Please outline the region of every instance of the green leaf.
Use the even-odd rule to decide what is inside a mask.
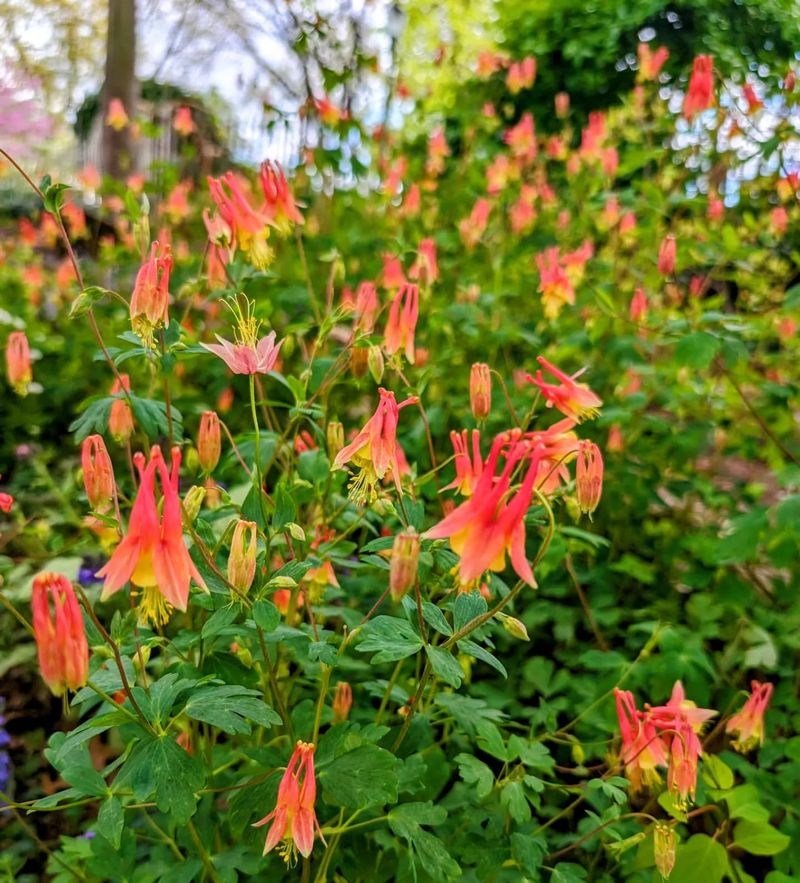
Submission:
[[[500,790],[500,797],[501,803],[507,810],[512,819],[519,824],[523,824],[531,820],[532,814],[531,808],[525,795],[524,784],[520,781],[512,781],[505,784]]]
[[[257,626],[267,633],[274,631],[280,623],[281,617],[279,610],[273,603],[265,599],[257,601],[253,606],[252,611],[253,619]]]
[[[365,744],[341,755],[321,770],[319,779],[325,791],[327,801],[340,806],[356,809],[395,803],[397,799],[397,787],[396,758],[390,752],[371,744]]]
[[[422,611],[425,622],[441,634],[448,637],[453,634],[452,628],[450,626],[439,607],[427,601],[422,601]]]
[[[82,290],[73,302],[70,308],[69,315],[70,319],[81,317],[88,313],[94,306],[108,296],[113,297],[115,293],[98,286],[88,286]]]
[[[760,796],[756,787],[750,783],[736,787],[724,796],[730,816],[736,819],[743,819],[753,822],[767,822],[769,818],[769,811],[760,802]]]
[[[500,760],[507,761],[509,757],[501,732],[491,721],[482,720],[477,723],[476,728],[478,734],[477,743],[480,748]]]
[[[457,645],[460,652],[478,659],[488,664],[506,679],[508,675],[505,668],[501,662],[490,652],[476,643],[470,640],[462,639]]]
[[[251,728],[248,720],[265,727],[269,727],[281,723],[281,718],[273,709],[262,700],[260,692],[237,685],[206,686],[194,692],[184,708],[190,718],[208,723],[230,734],[245,734],[250,732]]]
[[[732,770],[720,759],[716,755],[704,754],[703,759],[703,779],[709,787],[723,790],[727,790],[733,787],[734,783],[734,775]]]
[[[360,633],[360,640],[356,649],[360,652],[375,652],[371,662],[379,663],[396,661],[414,654],[422,648],[423,642],[407,621],[396,617],[381,615],[368,622]]]
[[[581,883],[587,879],[587,871],[581,866],[573,863],[559,862],[554,868],[550,879],[550,883]]]
[[[167,414],[167,408],[164,402],[151,399],[141,398],[130,392],[129,397],[132,411],[135,419],[144,432],[151,440],[155,440],[160,436],[164,437],[170,435],[170,424]],[[176,441],[181,441],[183,433],[181,413],[172,405],[170,412],[172,420],[172,433]]]
[[[59,215],[63,202],[63,192],[69,189],[69,185],[62,183],[53,183],[46,187],[43,194],[44,198],[44,209],[54,215]]]
[[[722,879],[729,871],[729,865],[727,853],[723,845],[705,834],[695,834],[684,844],[678,846],[676,852],[676,861],[671,878],[682,883],[721,883]]]
[[[236,619],[240,610],[238,603],[231,603],[215,611],[209,619],[204,623],[201,633],[202,638],[206,640],[218,634],[233,623]]]
[[[447,812],[444,807],[434,805],[431,801],[400,804],[388,812],[389,825],[397,836],[409,839],[415,836],[421,825],[438,825],[447,820]]]
[[[680,364],[697,369],[706,369],[717,353],[721,345],[719,338],[707,332],[699,331],[690,334],[680,340],[675,348],[675,360]]]
[[[285,525],[295,520],[297,515],[297,510],[294,498],[284,482],[280,482],[275,490],[273,498],[275,502],[275,509],[272,518],[272,530],[277,531],[282,530]]]
[[[466,784],[475,784],[477,797],[481,800],[489,795],[494,785],[494,775],[491,769],[484,763],[470,754],[461,753],[456,756],[455,760],[459,768],[459,774]]]
[[[513,832],[511,839],[512,854],[514,858],[528,874],[535,877],[538,873],[548,852],[547,841],[542,837]]]
[[[791,838],[766,822],[759,822],[744,820],[738,822],[734,830],[734,845],[749,853],[756,855],[768,856],[777,854],[786,849],[791,841]]]
[[[121,840],[124,822],[124,811],[121,803],[118,798],[111,796],[100,805],[96,828],[97,832],[106,838],[115,849],[119,849]]]
[[[467,593],[459,593],[454,604],[453,613],[455,631],[459,631],[466,625],[479,616],[486,612],[488,608],[486,601],[478,591]]]
[[[410,848],[415,854],[427,874],[435,881],[460,880],[462,876],[461,868],[447,851],[441,840],[429,832],[420,828],[417,832],[413,840],[409,841]]]
[[[433,670],[437,677],[451,686],[457,689],[461,684],[463,677],[463,671],[451,652],[431,645],[426,645],[425,649]]]

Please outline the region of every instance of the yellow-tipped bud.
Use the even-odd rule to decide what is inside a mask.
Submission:
[[[241,592],[246,593],[253,583],[256,567],[257,539],[257,526],[255,522],[240,520],[236,524],[232,538],[227,570],[228,581]]]
[[[420,550],[420,539],[416,530],[412,527],[408,527],[395,536],[392,548],[390,567],[390,589],[392,600],[399,601],[415,583],[417,575]]]

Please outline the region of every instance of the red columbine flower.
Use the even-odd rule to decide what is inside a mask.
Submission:
[[[425,168],[426,174],[431,177],[435,177],[441,174],[445,167],[445,160],[451,153],[444,131],[441,127],[437,127],[430,135],[428,146],[428,155]]]
[[[570,95],[566,92],[560,92],[555,95],[554,102],[554,107],[556,115],[559,119],[563,119],[568,116],[570,107]]]
[[[101,599],[106,599],[129,581],[144,591],[141,609],[143,619],[162,624],[169,618],[169,604],[183,611],[187,608],[190,579],[205,590],[205,584],[193,562],[184,543],[181,507],[178,491],[178,473],[181,460],[180,448],[173,448],[171,475],[167,470],[160,448],[155,446],[151,449],[149,462],[145,465],[145,456],[138,451],[133,457],[140,476],[140,485],[132,508],[127,532],[107,563],[97,574],[106,578]],[[155,478],[157,472],[163,493],[163,512],[160,520],[155,497]]]
[[[574,288],[565,269],[560,262],[558,247],[552,247],[539,254],[535,258],[540,275],[539,289],[542,295],[542,301],[545,318],[556,319],[565,304],[575,304],[575,293]]]
[[[403,348],[407,360],[413,365],[415,358],[415,330],[419,312],[419,287],[413,283],[407,283],[400,288],[391,305],[385,331],[385,346],[387,354],[391,355]]]
[[[742,709],[731,717],[726,724],[726,731],[734,736],[732,740],[732,747],[737,751],[744,753],[750,751],[763,744],[765,735],[764,730],[764,715],[769,704],[774,686],[770,683],[761,683],[755,680],[751,684],[752,691]]]
[[[461,495],[467,497],[472,494],[483,471],[483,463],[480,448],[480,434],[478,430],[471,430],[472,457],[470,455],[468,437],[468,431],[463,429],[460,434],[451,430],[450,437],[454,451],[454,459],[456,471],[456,478],[442,490],[454,488]]]
[[[169,245],[160,247],[158,242],[152,242],[149,258],[138,271],[130,304],[130,314],[133,331],[140,337],[147,348],[152,349],[154,331],[168,324],[169,283],[172,260]]]
[[[614,689],[618,723],[622,739],[621,758],[625,766],[625,773],[630,782],[634,792],[660,781],[658,766],[666,768],[668,764],[665,744],[648,714],[638,711],[632,692]]]
[[[436,243],[432,238],[426,238],[421,241],[418,248],[418,255],[417,259],[410,269],[409,274],[410,278],[419,280],[421,284],[429,286],[436,282],[439,277]]]
[[[215,412],[209,410],[202,413],[199,430],[197,448],[199,461],[202,469],[207,473],[211,473],[216,467],[219,461],[221,453],[221,434],[219,417]]]
[[[525,554],[525,531],[524,518],[530,504],[539,463],[540,454],[506,433],[497,437],[472,496],[423,535],[430,539],[449,538],[451,549],[461,556],[459,567],[460,581],[466,584],[474,583],[486,570],[501,571],[506,567],[506,554],[510,555],[511,564],[519,577],[530,585],[535,586],[536,582]],[[511,477],[516,467],[529,455],[531,459],[521,485],[512,497]],[[501,454],[505,457],[505,464],[499,476],[495,474]]]
[[[383,267],[381,276],[382,286],[388,290],[398,289],[403,285],[407,283],[400,259],[397,256],[389,254],[382,255]]]
[[[334,723],[347,721],[353,702],[352,689],[349,683],[341,681],[337,683],[332,704],[333,716]]]
[[[459,224],[459,232],[462,240],[467,248],[471,250],[477,245],[486,229],[491,208],[491,204],[486,198],[479,198],[474,205],[469,217],[462,220]]]
[[[237,301],[231,307],[237,320],[234,332],[235,344],[217,335],[218,344],[200,344],[203,348],[221,358],[234,374],[266,374],[275,368],[283,341],[276,343],[276,331],[258,339],[261,322],[253,315],[253,304],[246,300],[244,307]]]
[[[516,94],[523,89],[531,88],[535,80],[536,74],[536,58],[528,56],[521,61],[512,63],[509,68],[506,80],[506,84],[508,89],[511,94]]]
[[[263,852],[264,856],[281,842],[281,852],[287,864],[294,864],[298,852],[306,858],[312,853],[315,832],[319,833],[321,840],[325,842],[315,814],[316,784],[314,765],[314,744],[298,741],[279,785],[276,808],[253,826],[257,827],[272,823],[267,833]]]
[[[390,565],[390,589],[392,600],[399,601],[414,585],[417,577],[420,548],[420,539],[418,533],[413,527],[409,526],[395,536],[391,552]]]
[[[379,304],[376,286],[370,281],[361,281],[355,295],[353,306],[356,321],[355,329],[365,334],[371,334],[374,328],[375,322],[379,308]]]
[[[576,474],[576,496],[580,511],[591,516],[599,504],[602,493],[603,472],[604,468],[602,456],[596,444],[582,439],[578,444]]]
[[[658,270],[662,275],[667,276],[671,275],[675,272],[676,260],[676,240],[674,235],[668,234],[662,241],[659,249],[657,265]]]
[[[629,313],[631,320],[637,324],[646,320],[648,309],[648,301],[643,289],[638,286],[631,300],[629,308]]]
[[[339,451],[332,464],[334,469],[341,469],[346,463],[353,462],[361,470],[351,483],[350,494],[352,498],[362,503],[375,498],[375,489],[377,482],[390,472],[399,493],[401,492],[400,479],[400,467],[396,434],[400,408],[418,402],[418,397],[409,397],[398,405],[392,392],[379,387],[379,403],[373,415],[351,443]]]
[[[303,217],[298,209],[284,173],[280,166],[276,163],[265,161],[260,167],[260,180],[265,199],[265,209],[271,223],[281,232],[285,234],[291,230],[293,224],[303,224]]]
[[[33,627],[42,678],[54,695],[61,696],[68,690],[75,691],[84,686],[88,678],[89,653],[83,618],[71,583],[65,576],[49,572],[41,572],[34,578],[32,592]]]
[[[19,396],[27,396],[28,388],[32,380],[32,374],[30,352],[27,337],[23,331],[16,331],[9,334],[6,347],[6,364],[8,382]]]
[[[222,178],[208,178],[209,189],[223,219],[232,232],[238,248],[247,254],[254,265],[259,269],[266,269],[272,258],[272,252],[267,243],[269,236],[269,216],[264,212],[253,207],[244,192],[246,182],[242,182],[229,170]]]
[[[119,443],[127,441],[133,432],[133,417],[129,403],[123,395],[112,402],[109,414],[109,430],[113,438]],[[124,391],[130,393],[130,380],[128,374],[121,374],[113,383],[110,391],[112,395],[119,395]]]
[[[511,155],[518,160],[526,164],[531,162],[536,158],[537,148],[533,116],[529,113],[525,113],[517,124],[504,132],[504,141],[508,145]]]
[[[654,53],[648,43],[640,43],[638,47],[638,52],[639,70],[638,79],[645,81],[653,81],[657,78],[663,65],[669,57],[669,53],[666,47],[661,46]]]
[[[248,591],[252,584],[255,576],[257,552],[257,526],[255,522],[238,520],[235,527],[231,541],[227,570],[228,581],[240,591],[244,593]]]
[[[183,137],[187,137],[196,131],[196,125],[192,117],[191,109],[187,106],[180,106],[176,112],[173,121],[173,127],[176,132]]]
[[[123,103],[119,98],[112,98],[109,103],[105,122],[107,126],[111,127],[116,131],[120,131],[128,125],[129,119]]]
[[[81,461],[84,485],[91,508],[97,512],[103,513],[109,509],[115,493],[115,483],[113,467],[102,436],[96,434],[87,437],[82,443]]]
[[[582,369],[571,376],[566,375],[540,355],[537,360],[542,367],[559,381],[559,385],[548,383],[544,380],[541,370],[537,370],[535,378],[528,374],[526,379],[538,387],[546,401],[547,407],[556,407],[561,413],[578,423],[596,417],[602,404],[602,400],[585,384],[576,382],[576,378],[582,375],[586,369]]]
[[[683,115],[690,120],[696,113],[701,112],[713,106],[714,99],[713,90],[713,56],[701,55],[694,59],[693,66],[686,95],[683,104]]]
[[[483,363],[474,363],[471,368],[469,389],[470,393],[470,403],[473,416],[476,420],[484,420],[491,411],[491,372],[489,366]]]

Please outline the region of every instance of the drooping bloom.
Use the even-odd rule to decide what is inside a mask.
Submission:
[[[602,456],[597,445],[589,441],[582,440],[578,443],[576,473],[576,496],[580,511],[591,516],[599,504],[602,493],[603,474],[604,468]]]
[[[207,473],[211,473],[216,467],[219,461],[221,453],[221,434],[219,417],[216,412],[208,410],[202,413],[199,430],[197,448],[199,460],[202,469]]]
[[[665,744],[648,715],[638,710],[632,692],[614,689],[618,722],[622,740],[621,758],[625,766],[625,775],[630,781],[634,792],[660,781],[658,766],[666,768],[668,764]]]
[[[677,840],[674,825],[665,822],[657,821],[653,827],[654,849],[654,857],[656,867],[664,880],[669,878],[675,865]]]
[[[14,503],[14,497],[6,492],[0,492],[0,511],[5,513],[9,513]],[[2,477],[0,474],[0,478]]]
[[[96,434],[87,437],[82,443],[81,461],[84,485],[91,508],[97,512],[102,513],[109,509],[115,493],[115,481],[113,467],[102,436]]]
[[[443,128],[438,127],[432,131],[429,139],[428,148],[428,155],[425,168],[426,174],[431,177],[435,177],[441,174],[445,167],[445,160],[451,153]]]
[[[436,243],[432,238],[426,238],[421,241],[418,248],[418,255],[417,259],[410,269],[409,273],[410,279],[419,279],[421,284],[429,286],[436,282],[439,277]]]
[[[197,130],[197,128],[192,116],[191,108],[185,105],[178,108],[173,119],[173,127],[176,132],[183,137],[187,137]]]
[[[392,546],[390,564],[390,591],[393,601],[399,601],[413,587],[417,577],[418,565],[420,550],[420,539],[418,533],[413,527],[409,526],[396,535]]]
[[[172,260],[171,252],[168,245],[160,247],[158,242],[152,242],[150,256],[138,271],[130,304],[130,313],[132,329],[140,337],[147,348],[152,350],[154,331],[168,325],[169,282]]]
[[[540,275],[539,289],[542,295],[542,302],[545,318],[556,319],[565,304],[575,304],[575,291],[566,271],[560,260],[558,247],[552,247],[539,254],[535,258]]]
[[[539,389],[546,401],[547,407],[555,407],[566,416],[579,423],[586,419],[592,419],[597,415],[603,401],[584,383],[576,382],[576,378],[584,374],[585,368],[570,376],[562,372],[540,355],[537,360],[544,369],[558,380],[560,384],[553,384],[545,381],[541,370],[537,370],[535,377],[528,376],[529,382],[534,383]]]
[[[638,324],[645,321],[647,317],[648,307],[648,301],[644,291],[641,287],[638,287],[635,292],[631,300],[629,307],[629,314],[632,321]]]
[[[657,79],[663,65],[669,57],[668,48],[661,46],[654,53],[648,43],[641,42],[638,47],[638,58],[639,68],[638,79],[645,81],[652,81]]]
[[[665,276],[671,275],[675,272],[676,262],[676,240],[674,235],[668,234],[662,241],[659,249],[657,266],[659,273]]]
[[[560,92],[555,95],[554,102],[554,107],[556,115],[559,119],[563,119],[568,116],[570,108],[570,95],[566,92]]]
[[[280,843],[281,853],[288,864],[294,864],[298,852],[306,859],[312,851],[315,833],[325,842],[315,814],[316,782],[314,763],[315,745],[298,741],[279,785],[276,808],[262,819],[255,823],[254,828],[271,823],[266,837],[263,854],[267,854]]]
[[[477,245],[486,229],[491,208],[491,204],[486,198],[479,198],[474,205],[469,217],[462,219],[459,223],[459,232],[462,240],[466,247],[471,250]]]
[[[471,368],[469,389],[470,393],[470,403],[473,416],[476,420],[484,420],[491,411],[491,397],[492,393],[491,382],[491,372],[489,366],[484,363],[474,363]]]
[[[398,405],[393,392],[379,388],[379,403],[373,415],[352,442],[338,452],[332,464],[334,469],[341,469],[346,463],[353,462],[361,471],[352,482],[350,492],[352,498],[362,502],[374,499],[376,485],[389,471],[399,493],[401,491],[400,480],[400,467],[396,435],[400,409],[417,402],[417,397],[409,397]]]
[[[483,471],[483,463],[480,448],[480,434],[478,430],[472,430],[471,437],[472,453],[470,457],[468,430],[462,430],[461,434],[452,430],[450,436],[454,451],[454,459],[456,474],[455,480],[448,485],[442,490],[454,488],[461,495],[467,497],[472,494]]]
[[[83,618],[72,584],[65,576],[50,572],[41,572],[34,578],[32,592],[33,629],[37,646],[40,670],[43,679],[54,695],[61,696],[68,690],[75,691],[85,685],[88,677],[89,654]]]
[[[356,321],[355,329],[365,334],[372,334],[379,307],[376,285],[370,281],[362,281],[359,285],[352,305]]]
[[[128,125],[129,118],[122,101],[118,98],[113,98],[109,101],[105,124],[116,131],[120,131]]]
[[[455,509],[423,536],[429,539],[449,538],[451,549],[460,555],[459,572],[461,584],[473,584],[488,570],[499,572],[505,568],[508,553],[513,568],[519,577],[531,586],[536,586],[536,581],[525,554],[525,532],[524,517],[530,505],[541,454],[506,433],[496,437],[479,480],[471,497]],[[514,493],[511,484],[511,477],[516,467],[529,455],[530,461],[519,489]],[[495,474],[502,455],[505,463],[499,475]]]
[[[332,704],[333,716],[334,723],[343,722],[347,720],[349,716],[353,701],[352,690],[351,685],[343,680],[337,683]]]
[[[537,148],[534,123],[532,114],[526,112],[517,124],[506,131],[504,135],[504,141],[509,147],[512,156],[523,163],[528,164],[536,158]]]
[[[406,280],[401,261],[396,255],[388,254],[382,255],[383,267],[381,277],[381,282],[383,287],[390,290],[398,289],[407,282]]]
[[[385,346],[387,354],[391,355],[402,349],[407,360],[413,365],[415,358],[415,331],[419,313],[419,287],[413,283],[406,283],[399,290],[390,307],[385,333]]]
[[[193,562],[184,543],[180,498],[178,494],[178,475],[181,459],[180,448],[172,449],[172,468],[169,474],[159,447],[153,446],[148,463],[141,452],[134,454],[134,462],[140,477],[139,489],[132,508],[127,532],[98,576],[105,578],[102,596],[103,601],[117,591],[128,581],[144,591],[141,611],[144,619],[160,623],[166,622],[169,616],[169,605],[185,611],[187,606],[190,580],[205,589],[205,584]],[[155,496],[155,481],[157,473],[163,493],[163,511],[160,519]]]
[[[242,593],[246,593],[250,588],[255,578],[257,550],[257,526],[255,522],[242,520],[238,520],[233,531],[227,568],[228,581]]]
[[[219,213],[232,232],[236,246],[247,254],[256,269],[266,269],[273,257],[272,252],[268,244],[270,218],[266,212],[253,207],[245,193],[246,182],[229,171],[219,178],[207,178],[211,195],[217,206]]]
[[[732,744],[733,748],[739,752],[746,753],[763,744],[765,735],[764,728],[764,715],[769,704],[774,686],[770,683],[761,683],[755,680],[750,683],[752,691],[741,710],[730,717],[726,725],[726,732],[733,735]]]
[[[536,75],[536,59],[529,56],[518,62],[513,62],[509,67],[506,82],[507,88],[512,95],[518,94],[521,90],[531,88],[534,83]]]
[[[260,179],[265,201],[265,211],[271,224],[284,234],[288,233],[294,224],[304,224],[304,219],[295,202],[292,191],[289,186],[282,168],[276,163],[265,161],[260,167]]]
[[[24,331],[14,331],[9,334],[6,347],[6,365],[8,382],[19,396],[26,396],[32,379],[31,359],[28,340]]]
[[[121,374],[113,383],[110,391],[112,395],[121,396],[113,401],[109,414],[109,430],[113,438],[119,443],[125,442],[131,435],[134,429],[133,418],[130,405],[124,396],[119,395],[124,392],[130,392],[130,380],[128,374]]]
[[[258,334],[262,323],[253,315],[253,306],[250,301],[245,301],[244,307],[237,301],[232,307],[237,323],[234,330],[235,343],[216,335],[219,344],[200,344],[203,348],[221,358],[234,374],[266,374],[275,368],[283,341],[275,343],[277,332],[273,331],[259,339]]]
[[[687,91],[683,105],[683,115],[690,120],[696,113],[701,112],[713,106],[714,99],[713,90],[713,57],[708,55],[702,55],[695,57]]]

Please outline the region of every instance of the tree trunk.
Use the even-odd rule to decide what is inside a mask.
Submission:
[[[116,178],[124,178],[135,169],[134,145],[130,124],[118,131],[105,123],[110,102],[115,98],[121,101],[128,116],[132,121],[137,111],[137,86],[135,72],[136,46],[136,0],[108,0],[108,26],[105,80],[102,92],[102,172]]]

